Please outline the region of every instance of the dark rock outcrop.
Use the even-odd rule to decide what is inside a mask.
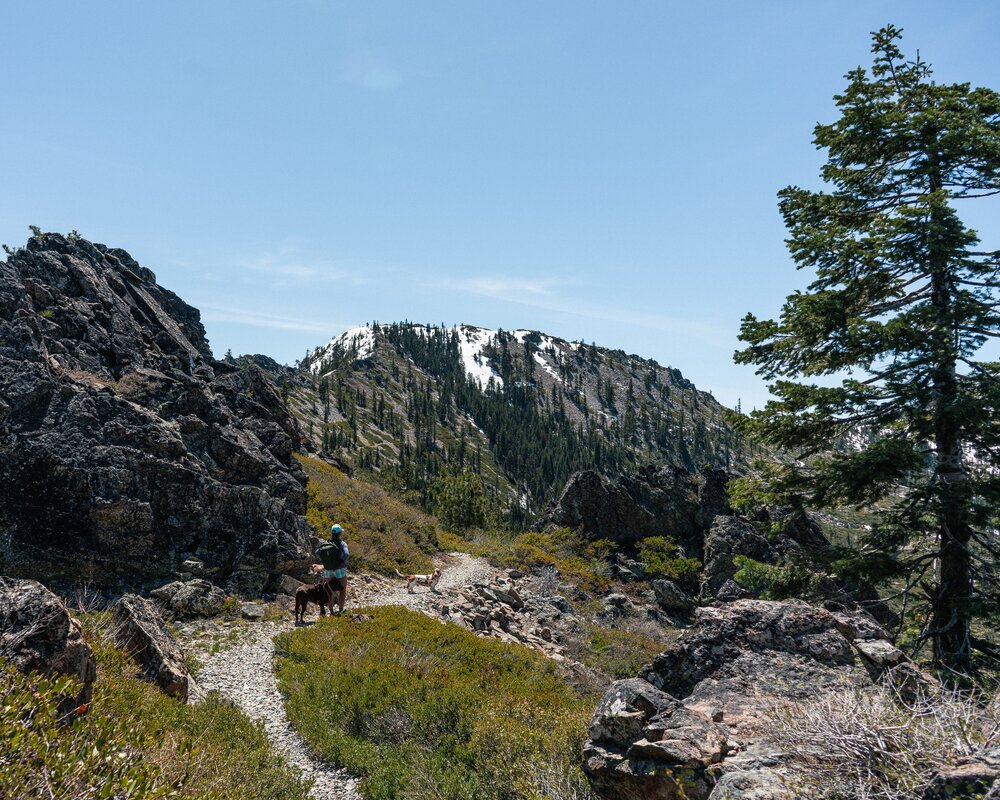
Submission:
[[[57,584],[88,580],[98,587],[153,586],[169,579],[187,557],[197,557],[217,582],[236,592],[261,590],[269,576],[305,562],[310,528],[304,517],[306,478],[291,454],[301,440],[297,424],[266,374],[253,363],[238,365],[214,360],[196,310],[156,283],[154,274],[121,250],[53,234],[37,235],[0,266],[0,486],[0,570],[19,576],[45,576]]]
[[[540,529],[567,527],[580,530],[590,538],[606,538],[625,546],[651,536],[667,536],[699,551],[701,537],[718,514],[730,514],[725,488],[725,472],[710,469],[693,475],[682,467],[659,467],[647,466],[635,473],[612,481],[592,471],[578,472],[571,477],[560,496],[541,516],[536,527]]]
[[[890,666],[919,673],[905,658],[873,659],[871,653],[885,654],[893,649],[884,630],[868,615],[835,613],[797,601],[781,602],[742,600],[725,605],[698,609],[696,624],[641,672],[640,677],[615,683],[607,690],[593,717],[584,756],[586,772],[599,796],[615,800],[645,797],[720,800],[725,797],[780,798],[790,797],[780,778],[783,754],[769,749],[767,723],[769,710],[779,704],[804,700],[838,687],[871,685]]]
[[[659,607],[665,611],[672,612],[690,612],[695,606],[694,599],[673,581],[665,579],[651,581],[650,586]]]
[[[35,671],[50,674],[62,674],[78,680],[82,686],[80,693],[73,699],[73,703],[88,702],[92,694],[92,687],[96,677],[96,660],[92,650],[83,637],[79,623],[70,616],[65,606],[59,598],[37,581],[0,577],[0,656],[9,660],[23,672]]]
[[[742,555],[764,563],[773,564],[777,557],[776,549],[762,536],[753,523],[741,517],[731,516],[718,519],[705,538],[701,594],[702,602],[717,600],[730,601],[751,596],[747,592],[732,581],[739,569],[733,561],[736,556]]]
[[[168,695],[186,702],[189,694],[190,680],[183,653],[179,645],[172,637],[154,604],[142,597],[134,594],[125,594],[115,605],[115,620],[120,629],[118,635],[120,643],[144,668],[147,675]]]

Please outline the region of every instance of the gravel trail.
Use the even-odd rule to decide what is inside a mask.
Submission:
[[[262,722],[269,738],[290,762],[314,780],[311,796],[317,800],[360,800],[356,779],[344,771],[316,759],[288,720],[273,670],[274,636],[294,627],[291,617],[286,621],[278,623],[258,623],[246,626],[244,641],[207,657],[196,679],[202,691],[216,690],[239,706],[252,718]],[[434,597],[426,587],[418,587],[410,594],[401,580],[390,583],[375,579],[369,584],[357,579],[346,608],[376,605],[400,605],[432,614]],[[450,553],[439,558],[438,566],[442,568],[439,591],[490,581],[495,571],[485,560],[462,553]]]

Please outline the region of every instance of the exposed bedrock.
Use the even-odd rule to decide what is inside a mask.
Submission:
[[[157,283],[154,274],[121,250],[55,234],[37,235],[0,266],[0,517],[0,571],[14,576],[39,577],[56,586],[86,581],[103,588],[147,588],[167,581],[187,557],[200,558],[212,580],[231,591],[258,592],[272,575],[307,560],[310,528],[305,518],[305,475],[292,456],[300,441],[299,427],[265,373],[252,363],[233,365],[213,359],[197,310]]]

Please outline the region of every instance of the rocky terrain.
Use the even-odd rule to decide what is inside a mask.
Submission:
[[[235,591],[259,592],[271,575],[305,559],[311,530],[305,520],[305,479],[291,452],[303,445],[298,426],[265,373],[253,364],[240,367],[213,359],[197,310],[156,283],[155,275],[121,250],[55,234],[38,234],[0,265],[0,485],[0,571],[7,575],[42,577],[54,585],[88,582],[101,587],[148,587],[168,580],[189,555],[203,561],[215,582]]]
[[[593,471],[582,471],[572,476],[557,499],[542,513],[535,528],[567,527],[580,530],[590,538],[605,538],[621,545],[632,545],[649,536],[670,536],[700,557],[705,536],[717,516],[732,514],[725,486],[730,477],[724,470],[706,469],[693,473],[682,467],[670,466],[647,466],[612,480]]]
[[[698,592],[690,592],[668,580],[654,580],[649,584],[663,610],[686,611],[697,605],[757,597],[763,589],[737,583],[739,556],[765,565],[779,567],[793,565],[806,571],[812,577],[801,590],[813,601],[826,603],[833,609],[864,609],[884,624],[895,624],[897,618],[870,586],[826,574],[835,552],[816,520],[806,512],[780,507],[761,509],[753,519],[732,510],[726,488],[730,476],[722,470],[705,469],[692,473],[680,467],[646,467],[613,480],[589,470],[572,475],[561,494],[539,517],[534,527],[538,530],[566,527],[579,532],[591,540],[609,540],[616,545],[613,573],[619,581],[630,582],[649,580],[643,564],[634,557],[645,539],[655,536],[666,537],[676,544],[681,554],[699,560]]]
[[[783,709],[794,715],[796,704],[847,688],[869,688],[887,676],[905,692],[933,679],[925,675],[897,648],[873,618],[862,613],[833,613],[799,601],[777,602],[743,600],[698,610],[696,624],[635,677],[615,682],[606,691],[593,717],[584,756],[585,768],[598,795],[609,800],[789,800],[797,796],[786,779],[792,756],[772,735],[776,717]],[[986,759],[954,774],[945,769],[937,778],[926,797],[983,797],[1000,774]]]

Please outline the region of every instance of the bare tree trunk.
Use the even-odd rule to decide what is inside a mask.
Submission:
[[[935,485],[937,498],[939,561],[939,581],[933,601],[932,630],[935,661],[949,668],[966,674],[971,665],[970,624],[972,591],[971,558],[969,546],[972,531],[968,519],[969,497],[968,474],[965,467],[958,407],[957,353],[954,325],[954,287],[945,248],[932,241],[930,247],[932,302],[937,318],[932,379],[934,402]],[[935,175],[931,182],[932,190],[941,187]]]

